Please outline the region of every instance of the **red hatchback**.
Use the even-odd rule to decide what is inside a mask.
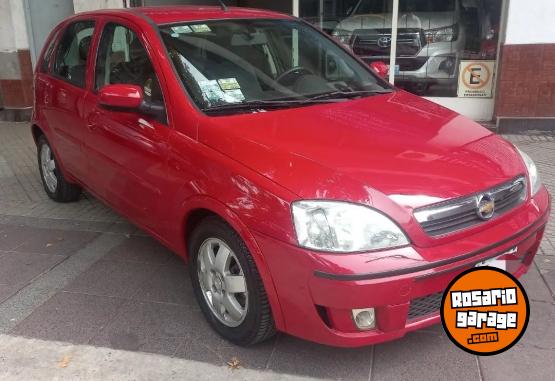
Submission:
[[[550,197],[540,181],[533,161],[511,144],[456,113],[391,86],[339,44],[305,22],[283,14],[238,8],[170,7],[95,12],[76,15],[57,26],[48,39],[35,73],[36,98],[32,130],[37,145],[40,170],[46,193],[59,202],[77,201],[84,188],[150,233],[189,262],[193,286],[202,311],[215,330],[233,343],[250,344],[270,338],[277,330],[317,342],[340,346],[360,346],[398,338],[410,331],[438,323],[441,294],[450,280],[466,269],[481,264],[499,266],[519,277],[526,272],[540,244],[550,207]]]

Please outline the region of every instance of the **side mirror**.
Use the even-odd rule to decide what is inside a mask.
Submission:
[[[114,84],[112,85],[106,85],[99,90],[99,104],[106,108],[122,111],[131,112],[137,112],[154,117],[162,123],[166,123],[166,114],[164,104],[157,102],[153,102],[145,100],[143,90],[140,86],[125,84]]]
[[[107,85],[101,88],[99,92],[99,103],[103,106],[109,108],[121,109],[130,111],[133,110],[137,110],[142,105],[144,96],[143,91],[139,86],[123,84],[115,84],[111,85]]]
[[[389,73],[389,67],[382,61],[375,61],[370,64],[370,66],[381,78],[386,79]]]

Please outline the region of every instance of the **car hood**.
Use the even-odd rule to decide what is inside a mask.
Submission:
[[[399,28],[416,28],[425,30],[451,26],[457,22],[455,12],[417,12],[413,13],[403,13],[399,14],[398,22]],[[370,14],[353,16],[343,20],[336,26],[336,29],[349,31],[353,31],[359,29],[391,29],[392,25],[392,13],[387,14]]]
[[[377,194],[387,197],[399,205],[414,208],[487,189],[523,173],[523,165],[512,145],[474,122],[436,104],[402,91],[390,94],[373,96],[350,101],[275,111],[207,118],[208,122],[199,129],[199,141],[242,163],[304,199],[338,199],[371,204]]]

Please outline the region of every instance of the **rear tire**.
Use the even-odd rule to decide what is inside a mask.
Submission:
[[[275,326],[269,302],[259,273],[253,258],[245,244],[239,236],[228,224],[216,217],[206,217],[193,231],[188,242],[188,246],[191,259],[189,268],[196,298],[205,317],[215,331],[227,340],[235,344],[244,346],[251,345],[264,341],[275,335]],[[224,271],[219,271],[221,263],[226,263]],[[232,306],[229,312],[225,303],[217,300],[227,300],[227,306]],[[228,280],[229,275],[233,278],[234,282]]]
[[[81,188],[77,185],[67,182],[59,168],[58,162],[48,141],[44,135],[40,135],[37,141],[37,154],[39,170],[44,189],[48,196],[54,201],[63,203],[72,202],[79,200],[81,193]]]

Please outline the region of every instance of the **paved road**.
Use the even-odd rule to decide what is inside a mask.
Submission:
[[[522,280],[531,299],[531,318],[527,333],[518,345],[506,354],[480,358],[464,353],[451,344],[439,326],[414,333],[396,342],[359,349],[337,349],[309,343],[284,335],[249,349],[232,346],[214,334],[205,322],[194,300],[186,268],[178,258],[88,195],[78,203],[66,205],[54,204],[43,195],[35,162],[35,149],[26,125],[3,123],[0,127],[0,379],[155,379],[244,378],[261,380],[307,378],[363,380],[469,380],[551,379],[555,371],[555,231],[551,223],[534,266]],[[528,152],[538,163],[544,181],[555,195],[555,136],[506,136]],[[232,371],[225,364],[233,358],[239,359],[241,369]]]

